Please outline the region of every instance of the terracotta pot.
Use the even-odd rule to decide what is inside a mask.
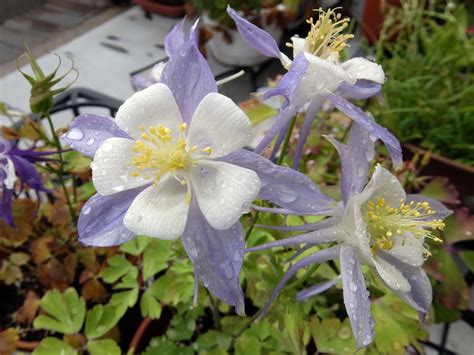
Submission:
[[[383,2],[382,0],[365,0],[365,6],[362,21],[362,28],[364,35],[367,39],[370,44],[374,44],[378,40],[385,16]],[[400,6],[400,0],[385,0],[386,5],[396,6]]]
[[[206,44],[206,49],[208,53],[212,55],[215,59],[223,64],[235,66],[253,66],[265,62],[268,58],[249,46],[243,39],[237,30],[231,29],[223,26],[210,18],[205,12],[202,18],[202,26],[212,29],[213,34]],[[264,30],[271,34],[277,43],[281,40],[283,33],[283,28],[275,24],[262,26]],[[260,13],[263,18],[261,22],[266,24],[265,17],[268,16],[269,10],[263,9]]]
[[[170,5],[154,0],[135,0],[135,3],[139,5],[143,10],[147,12],[154,13],[162,15],[169,17],[177,18],[185,16],[185,8],[184,4],[178,5]]]

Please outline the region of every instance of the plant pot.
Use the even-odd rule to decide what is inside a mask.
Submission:
[[[178,4],[169,4],[165,1],[161,2],[156,0],[135,0],[135,3],[139,5],[145,12],[148,12],[158,14],[169,17],[177,18],[185,16],[185,8],[184,3]]]
[[[204,12],[202,22],[204,27],[210,28],[213,33],[212,37],[207,41],[206,46],[207,53],[211,54],[216,60],[225,65],[238,66],[254,66],[265,62],[268,58],[249,46],[243,39],[237,30],[226,27],[211,19]],[[281,40],[283,33],[283,28],[275,24],[266,25],[266,19],[271,10],[267,9],[263,9],[260,13],[264,30],[271,34],[277,43]]]

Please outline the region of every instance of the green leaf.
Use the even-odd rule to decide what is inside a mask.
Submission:
[[[209,350],[218,348],[224,350],[228,349],[230,345],[231,338],[228,334],[220,333],[214,330],[210,330],[206,333],[202,334],[197,338],[196,342],[200,350]]]
[[[173,241],[162,240],[158,240],[154,239],[148,246],[145,250],[143,256],[143,279],[147,280],[154,275],[160,271],[165,270],[168,266],[168,261],[173,253],[171,246]]]
[[[86,308],[84,299],[79,297],[75,289],[73,288],[69,288],[62,294],[57,290],[48,291],[43,297],[40,303],[40,307],[50,315],[40,315],[35,319],[33,324],[36,329],[45,329],[66,334],[78,333],[82,327],[84,320]]]
[[[121,354],[121,350],[114,340],[110,339],[104,339],[100,340],[93,340],[88,342],[87,346],[88,352],[89,350],[90,355],[119,355]]]
[[[68,355],[75,355],[79,353],[65,342],[57,338],[51,337],[47,337],[42,340],[37,348],[33,351],[32,355],[49,355],[53,354]]]
[[[303,316],[297,307],[288,307],[287,310],[283,316],[284,324],[294,349],[297,354],[303,354],[305,348],[309,340],[309,334],[306,322],[302,321]]]
[[[100,337],[114,327],[120,319],[125,313],[127,309],[127,305],[117,306],[108,305],[97,305],[93,308],[87,312],[85,324],[85,334],[88,339],[94,339]]]
[[[145,317],[147,316],[153,319],[159,319],[161,315],[161,305],[153,294],[152,290],[148,289],[142,294],[140,306],[142,316]]]
[[[463,260],[468,269],[472,272],[474,272],[474,251],[464,251],[459,253],[460,258]]]
[[[258,338],[245,334],[241,335],[236,341],[235,346],[235,354],[242,355],[255,355],[260,354],[262,353],[261,348],[262,344],[261,342]]]
[[[149,237],[143,236],[138,236],[133,239],[121,245],[120,250],[120,251],[136,256],[140,254],[144,251],[147,246],[153,239]]]
[[[113,283],[117,281],[121,277],[125,275],[131,269],[133,265],[123,256],[119,255],[116,255],[108,259],[108,266],[100,272],[99,276],[103,278],[105,282],[109,283]]]
[[[192,347],[188,346],[180,346],[176,343],[171,340],[167,339],[163,336],[161,337],[153,338],[150,342],[149,346],[144,353],[144,355],[192,355],[195,353]]]
[[[132,266],[128,271],[122,278],[118,284],[114,286],[114,289],[124,289],[137,288],[138,286],[138,280],[137,280],[139,272],[137,267],[136,266]]]
[[[321,320],[315,316],[311,316],[309,325],[310,330],[315,343],[318,344],[318,350],[324,353],[353,354],[355,353],[355,341],[353,337],[349,321],[347,318],[342,322],[336,318],[328,318]]]

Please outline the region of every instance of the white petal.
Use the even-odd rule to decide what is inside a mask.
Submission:
[[[291,39],[293,47],[293,58],[295,58],[298,54],[304,50],[305,44],[305,39],[297,36],[292,36]]]
[[[350,84],[355,84],[356,79],[347,73],[339,64],[333,63],[328,60],[323,59],[306,52],[304,54],[309,63],[306,72],[306,74],[300,85],[304,86],[303,90],[313,95],[323,92],[327,90],[332,92],[336,90],[340,85],[344,81]]]
[[[115,119],[118,126],[136,139],[140,138],[143,131],[140,130],[141,127],[147,130],[150,127],[154,127],[161,124],[169,128],[174,132],[178,132],[178,127],[182,122],[180,111],[172,93],[168,87],[162,83],[158,83],[134,94],[122,104],[118,111]]]
[[[379,165],[377,165],[371,179],[364,190],[372,190],[372,197],[376,198],[379,197],[384,198],[389,205],[393,207],[398,207],[401,199],[406,199],[406,194],[399,180],[394,175],[384,168]]]
[[[243,147],[250,142],[252,131],[252,126],[250,120],[246,115],[232,100],[225,96],[217,93],[210,93],[201,100],[193,115],[187,138],[189,146],[197,145],[200,149],[211,145],[212,150],[211,157],[214,158],[221,157]]]
[[[100,146],[95,155],[91,165],[92,171],[92,179],[97,192],[102,195],[109,195],[129,189],[145,185],[151,181],[141,177],[134,177],[130,174],[137,169],[131,164],[132,154],[132,149],[136,141],[124,138],[113,137],[108,139]]]
[[[401,237],[396,237],[395,244],[392,249],[386,251],[386,253],[390,254],[400,260],[400,261],[415,267],[421,266],[425,262],[424,255],[424,248],[423,246],[424,242],[424,238],[416,238],[410,235],[405,238]]]
[[[0,166],[5,172],[6,177],[5,178],[3,182],[6,186],[9,189],[13,189],[17,176],[16,176],[14,164],[10,158],[6,157],[6,167],[4,166]]]
[[[377,270],[380,276],[388,286],[394,290],[404,292],[408,292],[411,290],[411,286],[407,279],[403,275],[397,268],[380,257],[376,256],[374,259],[374,263]]]
[[[260,181],[257,175],[254,171],[224,162],[208,161],[201,160],[191,173],[191,183],[200,208],[210,225],[217,229],[222,230],[228,229],[240,218],[242,214],[247,212],[250,204],[258,195],[260,188]]]
[[[186,224],[189,206],[186,201],[187,187],[175,179],[171,174],[162,178],[157,186],[150,186],[138,195],[134,200],[124,217],[124,224],[126,228],[137,234],[164,239],[177,239],[183,232]]]
[[[356,79],[363,79],[372,81],[381,84],[385,83],[385,75],[382,66],[378,64],[361,57],[357,57],[346,61],[340,66],[349,73],[353,77]]]

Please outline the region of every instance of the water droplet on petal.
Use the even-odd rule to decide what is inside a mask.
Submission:
[[[86,145],[91,146],[93,143],[94,145],[95,139],[93,138],[89,138],[86,143]]]
[[[91,209],[91,207],[87,205],[86,205],[82,208],[81,213],[84,215],[86,215],[90,213]]]
[[[69,131],[66,136],[70,139],[73,140],[82,140],[84,136],[84,134],[82,130],[76,127],[75,127],[70,130]]]

